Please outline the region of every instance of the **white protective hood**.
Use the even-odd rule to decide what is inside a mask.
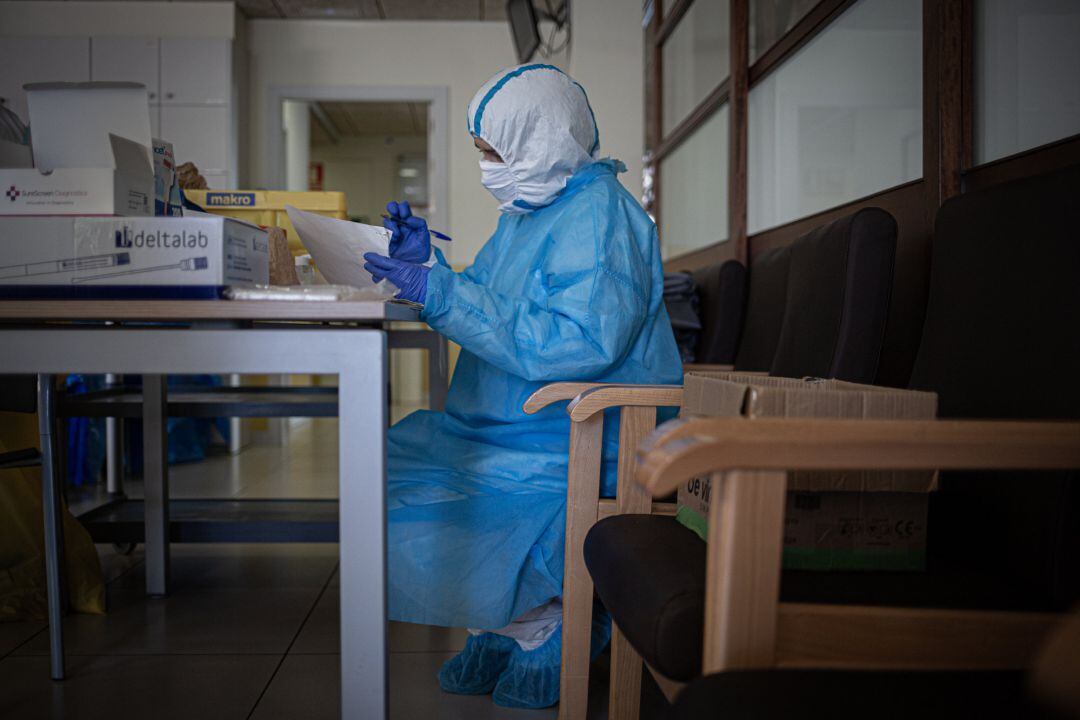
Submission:
[[[468,110],[468,127],[470,134],[487,142],[503,158],[516,185],[515,196],[499,205],[502,212],[528,212],[551,203],[576,171],[597,159],[599,150],[598,129],[584,89],[570,77],[554,66],[542,64],[527,64],[504,70],[487,81],[470,102]]]

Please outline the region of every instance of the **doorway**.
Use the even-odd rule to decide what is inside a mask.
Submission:
[[[405,86],[393,87],[277,86],[269,88],[263,149],[270,169],[267,186],[285,189],[309,190],[313,186],[346,192],[349,216],[362,222],[380,224],[387,200],[408,198],[434,229],[448,229],[448,92],[446,87]]]
[[[416,214],[426,218],[431,228],[448,231],[448,164],[447,119],[448,95],[446,87],[271,87],[264,147],[271,174],[271,187],[297,191],[319,190],[345,193],[348,218],[366,224],[381,225],[388,200],[408,200]],[[390,368],[394,416],[427,406],[427,354],[424,350],[400,349],[391,353]]]
[[[430,102],[313,102],[308,104],[309,118],[309,156],[304,180],[306,190],[339,191],[345,193],[349,218],[367,224],[379,225],[388,200],[407,200],[416,214],[427,217],[430,209],[430,185],[428,169],[428,119]],[[289,167],[293,159],[287,152],[286,180],[291,186],[295,172],[305,169]]]

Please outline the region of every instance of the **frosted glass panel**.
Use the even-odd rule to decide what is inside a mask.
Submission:
[[[750,26],[749,36],[750,50],[749,59],[752,63],[773,46],[785,34],[794,27],[799,20],[817,4],[818,0],[749,0]]]
[[[750,91],[748,113],[748,229],[751,233],[776,226],[922,177],[922,67],[921,0],[860,0]]]
[[[663,258],[673,257],[726,239],[728,232],[728,171],[729,113],[726,105],[717,111],[687,139],[660,162],[660,176],[662,185],[660,239]]]
[[[975,88],[974,151],[976,163],[987,162],[1080,133],[1080,0],[978,0],[975,4]]]
[[[729,75],[729,0],[696,0],[663,45],[662,52],[662,127],[665,135],[675,127]]]

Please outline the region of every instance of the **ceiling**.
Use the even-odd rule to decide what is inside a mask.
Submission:
[[[426,103],[342,102],[312,103],[311,137],[313,145],[332,144],[336,137],[382,136],[415,134],[426,135],[428,130],[428,107]]]

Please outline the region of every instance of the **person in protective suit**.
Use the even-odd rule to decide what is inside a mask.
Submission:
[[[366,267],[377,281],[387,279],[399,289],[398,297],[422,304],[421,319],[461,347],[444,412],[417,411],[390,429],[388,441],[388,557],[390,618],[399,621],[471,629],[465,648],[439,671],[439,683],[448,693],[491,694],[498,705],[545,708],[558,702],[569,423],[564,407],[552,407],[526,416],[521,406],[534,391],[552,381],[678,384],[682,378],[680,359],[663,301],[662,263],[655,225],[615,176],[626,169],[617,159],[599,159],[599,133],[584,88],[554,66],[534,64],[503,70],[484,85],[468,106],[468,129],[480,153],[481,181],[500,202],[498,226],[469,269],[455,273],[435,249],[438,262],[426,267],[432,252],[427,224],[404,203],[389,203],[390,257],[368,254]],[[606,423],[602,493],[615,495],[618,422]],[[611,622],[600,612],[594,626],[594,652],[606,645]]]

